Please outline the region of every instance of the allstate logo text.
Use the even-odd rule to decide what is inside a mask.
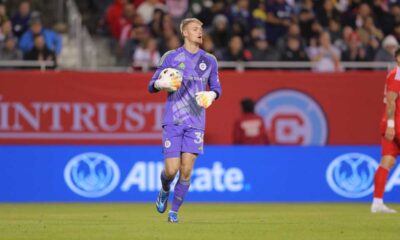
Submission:
[[[327,169],[326,175],[327,181],[332,190],[338,194],[344,197],[349,198],[359,198],[364,197],[372,193],[374,188],[373,184],[374,182],[374,174],[378,164],[373,158],[367,155],[359,153],[347,153],[339,156],[333,160],[330,164]]]
[[[281,144],[308,145],[322,145],[326,144],[328,133],[327,124],[324,112],[317,102],[307,95],[299,91],[286,89],[284,90],[276,90],[266,95],[257,102],[255,109],[257,113],[263,116],[267,129],[269,130],[271,139],[273,143]]]
[[[67,185],[72,191],[81,196],[91,198],[101,197],[111,192],[116,187],[119,182],[120,176],[120,172],[118,167],[112,159],[104,154],[92,152],[80,154],[72,158],[67,164],[64,170],[64,177]]]

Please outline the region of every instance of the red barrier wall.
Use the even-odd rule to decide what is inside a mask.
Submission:
[[[161,122],[165,93],[148,94],[147,83],[152,74],[56,72],[0,72],[0,143],[78,143],[159,144],[161,135]],[[243,73],[231,72],[221,72],[220,77],[223,89],[222,97],[207,110],[206,143],[213,144],[230,144],[232,140],[232,128],[235,118],[240,115],[240,100],[247,95],[257,100],[269,93],[278,89],[294,89],[306,94],[315,100],[321,107],[327,119],[327,144],[379,144],[379,122],[383,108],[382,100],[384,83],[386,72],[355,72],[328,74],[322,74],[303,72],[283,72],[256,71]]]

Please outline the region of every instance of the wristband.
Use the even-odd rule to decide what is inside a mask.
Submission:
[[[393,119],[389,119],[388,121],[387,119],[387,127],[392,128],[396,127],[395,126],[395,121]]]

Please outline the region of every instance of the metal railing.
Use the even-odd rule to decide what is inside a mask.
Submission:
[[[33,69],[31,68],[39,69],[42,71],[44,71],[50,68],[54,69],[55,65],[55,62],[50,60],[45,61],[25,60],[1,60],[0,63],[0,69]]]
[[[272,61],[254,61],[242,62],[222,61],[218,61],[219,69],[229,69],[234,70],[239,72],[251,69],[254,70],[308,70],[313,71],[314,63],[310,62],[294,62]],[[389,70],[395,66],[395,62],[349,62],[341,62],[341,67],[342,71],[351,70]],[[152,66],[148,64],[132,64],[132,66],[122,67],[113,66],[107,67],[99,67],[95,70],[105,72],[109,71],[114,72],[145,72],[154,71],[156,67]],[[90,69],[84,68],[80,69],[86,71]]]
[[[312,71],[314,64],[311,62],[281,62],[277,61],[265,62],[260,61],[238,62],[219,61],[218,64],[220,69],[229,69],[241,72],[249,69],[256,70],[285,70],[289,69],[294,70],[308,70]],[[84,71],[115,72],[149,72],[154,71],[156,67],[145,64],[132,64],[132,66],[122,67],[113,66],[105,67],[98,67],[90,64],[86,65],[79,62],[80,66],[77,70]],[[395,62],[341,62],[341,64],[343,71],[350,70],[387,70],[391,69],[395,66]],[[55,61],[35,61],[15,60],[13,61],[0,61],[0,69],[9,68],[39,68],[44,71],[55,66]]]
[[[260,61],[238,62],[233,62],[222,61],[218,62],[219,68],[226,69],[233,69],[237,71],[243,71],[247,69],[268,69],[270,70],[275,69],[279,69],[284,70],[289,69],[296,70],[307,69],[311,70],[315,67],[315,63],[311,62],[293,62],[271,61]],[[372,70],[388,70],[394,66],[394,62],[346,62],[341,62],[341,65],[342,72],[350,69],[365,70],[367,69]]]
[[[82,17],[74,0],[67,0],[66,4],[67,12],[67,18],[69,29],[68,36],[70,40],[74,42],[78,49],[78,58],[76,64],[76,69],[96,69],[97,65],[97,52],[94,46],[93,40],[88,32],[87,28],[82,24]]]

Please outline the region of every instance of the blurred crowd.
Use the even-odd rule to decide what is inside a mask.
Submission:
[[[186,17],[196,17],[204,23],[203,49],[212,53],[220,60],[227,61],[313,61],[315,71],[341,71],[341,61],[393,61],[392,54],[400,39],[400,1],[392,0],[290,0],[220,0],[193,1],[182,0],[116,0],[105,7],[101,23],[115,43],[113,46],[119,65],[145,65],[155,66],[161,57],[167,50],[179,47],[183,43],[179,31],[179,22]]]
[[[12,11],[7,8],[5,3],[0,2],[0,60],[22,60],[41,61],[50,60],[56,63],[57,57],[60,53],[62,48],[62,40],[60,35],[56,32],[44,27],[42,23],[42,17],[39,12],[32,10],[30,1],[20,1],[18,8]]]

